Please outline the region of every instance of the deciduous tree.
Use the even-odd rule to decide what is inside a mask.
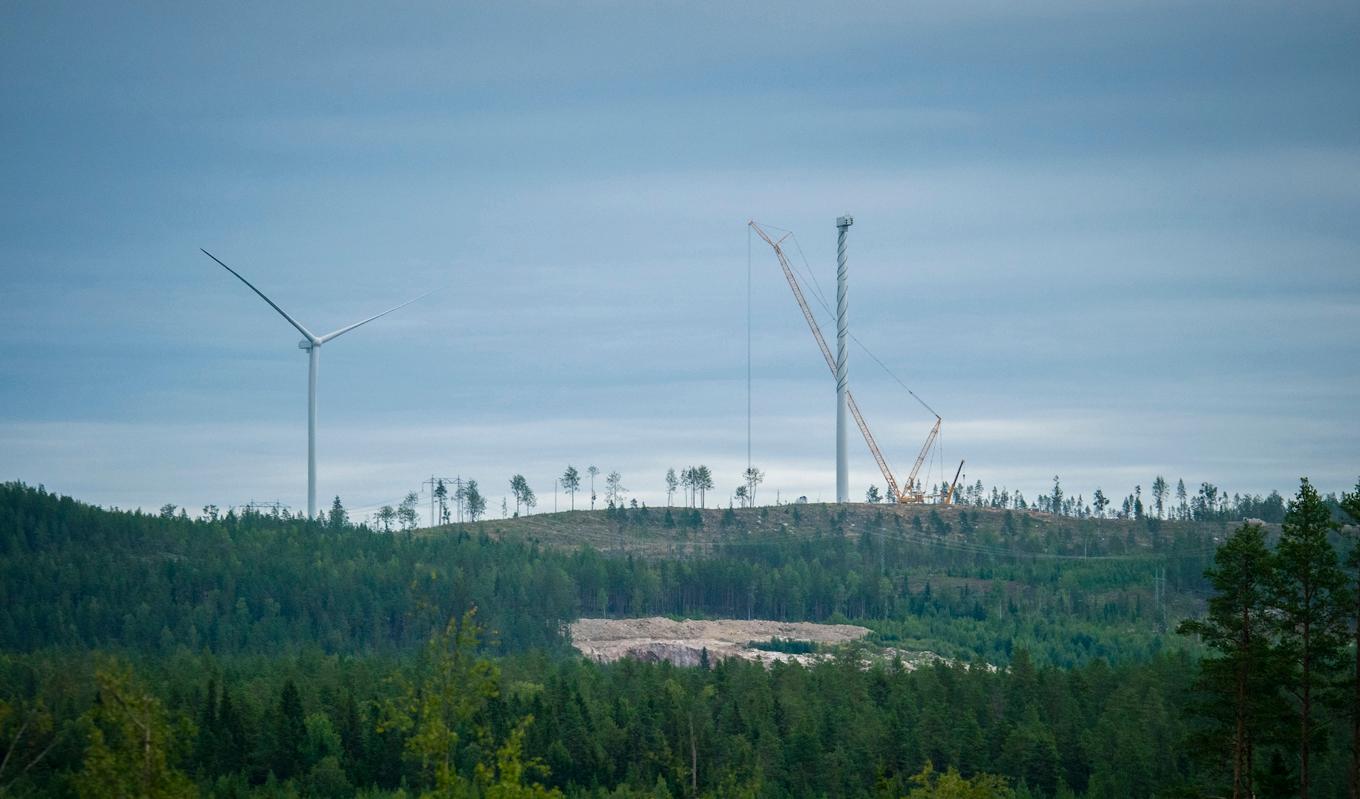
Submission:
[[[477,480],[468,480],[463,487],[464,501],[469,519],[475,523],[486,512],[486,500],[479,490]]]
[[[419,495],[415,492],[409,492],[399,505],[397,511],[397,516],[400,527],[403,532],[409,532],[415,530],[419,524],[419,514],[417,509],[419,502]]]
[[[754,506],[757,494],[757,488],[763,482],[765,475],[760,469],[753,465],[747,468],[743,473],[743,478],[747,486],[751,504]]]
[[[193,797],[198,793],[188,778],[169,764],[167,754],[175,732],[159,700],[136,682],[129,667],[119,661],[108,661],[97,670],[98,698],[94,706],[84,717],[87,730],[87,745],[83,768],[73,780],[78,796],[98,798],[143,797],[147,799]]]

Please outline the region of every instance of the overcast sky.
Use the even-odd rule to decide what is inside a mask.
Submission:
[[[1292,491],[1303,474],[1329,492],[1354,485],[1360,461],[1360,7],[1355,3],[988,2],[845,4],[220,4],[9,3],[0,17],[0,474],[106,505],[153,507],[275,499],[305,507],[306,361],[294,329],[197,248],[209,248],[312,329],[332,330],[437,286],[441,292],[325,346],[320,366],[319,491],[365,513],[434,475],[478,478],[497,512],[509,475],[521,471],[551,510],[553,479],[568,463],[620,471],[632,497],[661,503],[665,468],[708,463],[724,505],[747,459],[747,278],[751,269],[753,460],[768,473],[762,498],[834,498],[834,387],[769,248],[745,229],[749,218],[794,231],[818,284],[833,299],[836,216],[850,213],[851,331],[945,419],[932,480],[967,458],[967,478],[1038,495],[1060,474],[1069,493],[1124,495],[1159,474],[1248,492]],[[851,349],[851,385],[898,475],[908,472],[933,419],[858,348]],[[861,440],[852,437],[852,491],[883,482]]]

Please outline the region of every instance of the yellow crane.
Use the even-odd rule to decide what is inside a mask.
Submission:
[[[917,504],[926,502],[927,496],[917,478],[938,436],[943,419],[935,413],[935,421],[906,481],[900,489],[897,482],[860,411],[852,393],[847,389],[846,396],[847,405],[887,484],[889,495],[895,502],[905,504]],[[782,270],[809,327],[834,377],[835,373],[835,359],[821,332],[818,324],[790,265],[781,245],[792,233],[786,233],[776,240],[756,222],[748,221],[749,227],[774,250]]]
[[[962,469],[965,461],[961,460],[955,476],[943,500],[943,504],[952,504],[955,492]]]

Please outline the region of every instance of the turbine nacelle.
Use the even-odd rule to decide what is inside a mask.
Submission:
[[[298,344],[298,348],[309,353],[308,423],[308,518],[316,519],[316,467],[315,463],[316,389],[317,366],[320,346],[330,340],[423,298],[433,292],[427,292],[407,302],[324,335],[318,337],[287,313],[240,274],[204,249],[202,252],[236,277],[268,304],[305,337]]]

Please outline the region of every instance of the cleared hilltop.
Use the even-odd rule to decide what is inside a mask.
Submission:
[[[442,526],[421,532],[434,535],[463,530],[498,538],[516,538],[555,547],[574,548],[587,545],[601,551],[660,556],[710,554],[715,548],[777,538],[822,539],[831,536],[893,540],[959,551],[975,551],[1000,557],[1160,557],[1188,550],[1211,549],[1238,520],[1171,521],[1152,518],[1078,518],[1037,511],[954,505],[947,506],[852,503],[847,505],[806,503],[748,508],[631,507],[608,510],[583,510],[552,512]]]
[[[0,485],[0,645],[20,650],[57,646],[132,648],[147,651],[271,652],[307,643],[333,653],[402,651],[422,641],[431,626],[476,607],[500,651],[565,647],[562,629],[574,619],[663,616],[852,623],[868,627],[876,645],[934,652],[952,659],[1006,663],[1017,647],[1029,648],[1037,660],[1062,664],[1142,656],[1189,643],[1169,632],[1179,618],[1200,613],[1206,592],[1202,573],[1228,523],[1079,519],[1022,511],[870,505],[789,505],[736,510],[661,508],[565,512],[390,534],[343,522],[326,524],[253,513],[196,519],[105,510],[18,484]]]

